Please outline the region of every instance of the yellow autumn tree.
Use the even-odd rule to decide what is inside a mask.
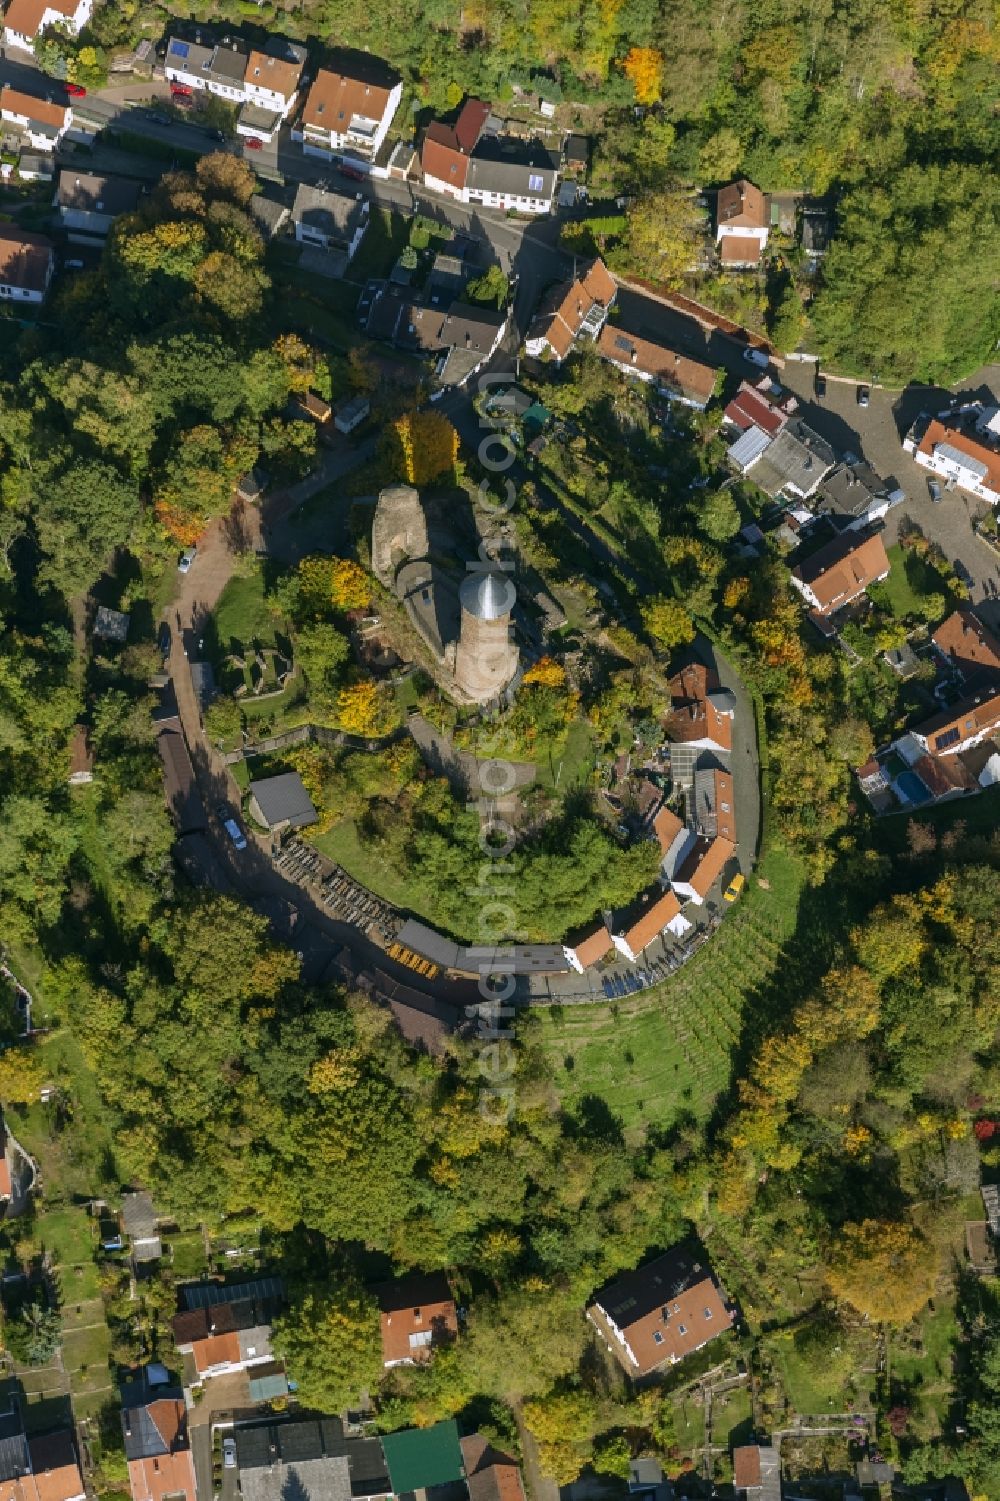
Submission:
[[[292,333],[281,335],[274,343],[274,350],[284,366],[291,391],[301,393],[307,392],[312,384],[316,360],[315,353],[299,335]]]
[[[312,555],[300,560],[297,571],[299,594],[299,610],[303,615],[323,616],[328,614],[332,603],[333,583],[333,560],[328,557]]]
[[[391,726],[392,720],[385,694],[373,679],[363,679],[341,689],[337,698],[336,717],[339,725],[345,732],[368,738],[385,734]]]
[[[13,1047],[0,1054],[0,1102],[8,1104],[28,1104],[36,1100],[46,1079],[46,1073],[40,1057],[36,1051],[18,1047]]]
[[[836,1297],[848,1303],[863,1315],[876,1322],[902,1325],[914,1318],[933,1294],[937,1269],[937,1255],[932,1245],[924,1239],[914,1227],[905,1223],[868,1219],[844,1226],[833,1248],[827,1267],[827,1281]]]
[[[365,608],[370,602],[372,592],[370,579],[364,568],[354,560],[343,558],[335,558],[332,563],[330,579],[330,595],[333,606],[342,611]]]
[[[654,103],[659,100],[663,65],[663,55],[657,49],[645,47],[632,47],[628,53],[623,64],[625,74],[633,84],[637,102],[646,105]]]
[[[641,608],[641,616],[646,630],[658,645],[669,651],[694,639],[695,628],[690,614],[681,602],[662,595],[648,600]]]
[[[566,676],[564,668],[550,657],[544,656],[535,664],[524,673],[523,680],[524,684],[536,684],[553,688],[560,688],[565,684]]]
[[[394,423],[391,430],[391,459],[397,477],[418,487],[426,485],[438,478],[453,472],[457,461],[459,441],[457,432],[449,421],[436,411],[407,412]]]

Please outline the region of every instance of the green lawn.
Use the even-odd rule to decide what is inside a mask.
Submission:
[[[361,844],[354,820],[345,820],[336,824],[326,833],[315,835],[311,841],[327,857],[343,866],[346,871],[371,890],[397,906],[418,913],[423,910],[426,898],[419,877],[409,881],[371,850]],[[304,838],[310,838],[309,831],[304,831]]]
[[[214,626],[221,652],[246,650],[255,638],[265,646],[275,646],[276,632],[280,625],[265,602],[263,575],[258,570],[246,578],[233,577],[222,593],[213,615]]]
[[[540,755],[535,757],[538,770],[538,777],[541,784],[564,793],[572,788],[587,785],[594,766],[595,756],[593,735],[587,724],[581,720],[575,720],[570,727],[561,753],[555,756]]]
[[[946,582],[938,571],[926,560],[911,549],[905,549],[897,544],[886,550],[892,568],[887,578],[874,588],[876,600],[883,596],[896,619],[923,618],[923,605],[928,596],[936,594],[944,597],[947,606],[950,597]]]
[[[62,1026],[44,1041],[44,1057],[49,1077],[64,1088],[73,1102],[73,1118],[60,1126],[51,1108],[41,1103],[9,1107],[14,1131],[27,1150],[44,1166],[46,1192],[50,1202],[63,1198],[86,1198],[112,1187],[118,1179],[114,1155],[114,1142],[92,1072],[87,1067],[78,1043],[68,1029]],[[89,1224],[83,1211],[65,1211],[78,1214],[83,1221],[80,1237]]]
[[[208,1271],[209,1265],[205,1250],[204,1238],[201,1230],[192,1230],[167,1237],[171,1255],[170,1270],[177,1281],[197,1279]]]
[[[782,852],[770,851],[757,872],[770,883],[767,891],[752,878],[745,896],[727,916],[720,930],[686,966],[662,985],[619,1003],[532,1010],[529,1022],[553,1063],[560,1095],[570,1105],[590,1093],[600,1095],[636,1139],[648,1129],[667,1128],[687,1111],[704,1121],[730,1082],[731,1053],[739,1038],[745,998],[771,980],[781,959],[782,946],[794,930],[803,878],[799,862]]]

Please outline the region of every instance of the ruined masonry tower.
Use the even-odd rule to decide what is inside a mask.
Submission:
[[[513,636],[511,613],[516,600],[516,590],[512,581],[501,573],[471,573],[460,586],[461,620],[455,667],[456,686],[467,697],[479,702],[486,702],[500,695],[518,669],[518,651]]]

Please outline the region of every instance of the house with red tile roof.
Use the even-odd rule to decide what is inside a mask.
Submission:
[[[693,847],[671,880],[671,888],[677,898],[702,905],[736,853],[735,843],[727,837],[702,835],[698,837]]]
[[[715,368],[681,355],[657,341],[645,338],[609,323],[602,328],[597,339],[598,353],[624,373],[654,385],[661,396],[702,411],[714,395],[717,372]]]
[[[4,124],[15,126],[37,151],[53,152],[73,122],[73,112],[69,103],[50,94],[43,98],[16,88],[6,83],[0,89],[0,117]]]
[[[771,222],[770,199],[748,180],[740,179],[719,190],[716,202],[716,242],[720,259],[724,267],[731,269],[754,267],[758,265],[767,243]]]
[[[950,667],[967,679],[984,672],[1000,673],[1000,641],[969,606],[963,605],[946,618],[930,637],[934,648]]]
[[[767,375],[755,384],[742,380],[735,396],[724,409],[723,418],[726,423],[740,432],[745,432],[755,426],[770,437],[774,437],[799,407],[795,397],[787,393],[776,399],[771,395],[772,381]]]
[[[161,1388],[146,1401],[122,1407],[122,1425],[132,1501],[193,1501],[197,1501],[194,1466],[189,1437],[185,1404],[181,1393]]]
[[[886,577],[891,570],[881,533],[850,529],[835,537],[791,569],[790,580],[809,606],[821,616],[832,614],[863,594],[869,585]]]
[[[596,1295],[586,1314],[604,1343],[631,1378],[643,1378],[667,1365],[672,1367],[731,1328],[735,1315],[700,1246],[685,1243],[631,1272],[626,1272]]]
[[[40,304],[44,301],[54,270],[54,246],[46,236],[3,223],[0,227],[0,300],[10,303]]]
[[[994,687],[966,697],[923,723],[909,730],[908,734],[926,754],[936,757],[957,757],[1000,731],[1000,687]]]
[[[658,886],[643,895],[636,907],[616,926],[621,930],[612,932],[612,941],[616,949],[631,962],[637,962],[646,948],[666,931],[680,937],[692,926],[682,915],[679,901],[671,889],[664,891]]]
[[[459,201],[467,201],[465,197],[471,154],[478,142],[490,113],[490,105],[485,101],[470,97],[464,103],[453,125],[447,125],[440,121],[433,121],[427,126],[421,148],[420,162],[424,185],[431,190],[449,195]]]
[[[3,46],[30,52],[35,38],[49,26],[58,24],[66,27],[72,35],[77,36],[90,19],[93,8],[93,0],[10,0],[3,18]]]
[[[9,1428],[5,1417],[5,1435],[3,1441],[3,1459],[0,1463],[0,1501],[83,1501],[86,1493],[72,1434],[67,1430],[27,1439],[18,1418],[12,1414]]]
[[[568,940],[563,946],[564,953],[568,962],[575,971],[581,974],[607,955],[612,946],[612,940],[605,923],[602,921],[578,939]]]
[[[903,446],[919,465],[943,479],[948,487],[957,487],[994,505],[1000,503],[1000,448],[996,444],[1000,419],[985,414],[976,428],[984,441],[975,438],[964,428],[933,419],[927,421],[925,427],[919,421],[904,439]]]
[[[694,748],[729,753],[732,748],[732,724],[735,713],[735,699],[730,691],[722,688],[716,670],[696,660],[678,671],[670,680],[671,710],[667,726],[670,739]]]
[[[346,164],[370,173],[402,98],[402,82],[398,74],[378,58],[353,53],[339,68],[320,68],[310,88],[299,118],[292,127],[292,139],[302,143],[304,154],[330,160],[335,153],[346,152]]]
[[[379,1304],[383,1362],[386,1369],[399,1365],[422,1364],[431,1358],[435,1349],[453,1342],[458,1333],[457,1311],[444,1273],[426,1275],[414,1274],[377,1286],[373,1290]]]
[[[782,1494],[780,1453],[774,1446],[755,1445],[737,1447],[733,1452],[733,1484],[738,1495],[744,1501],[781,1501]]]
[[[547,357],[559,364],[567,357],[581,336],[594,340],[600,335],[617,294],[616,282],[600,257],[588,263],[576,277],[555,287],[543,300],[528,331],[525,342],[525,352],[535,357]]]
[[[479,1433],[460,1439],[460,1443],[470,1501],[526,1501],[520,1467],[514,1459],[501,1451],[496,1450],[483,1435]]]

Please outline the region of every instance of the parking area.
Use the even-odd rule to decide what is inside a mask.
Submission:
[[[865,458],[881,476],[903,489],[908,499],[887,516],[886,545],[896,542],[901,519],[909,516],[944,552],[949,559],[961,561],[973,579],[972,599],[990,625],[1000,628],[1000,600],[990,598],[989,587],[1000,587],[1000,559],[973,530],[972,520],[985,509],[984,503],[958,490],[945,491],[939,504],[932,502],[927,483],[928,475],[902,448],[902,439],[921,411],[937,413],[950,404],[954,393],[940,387],[912,386],[901,392],[872,387],[869,407],[862,408],[857,404],[855,383],[828,378],[823,399],[815,398],[815,366],[810,362],[788,361],[779,378],[801,401],[803,419],[834,447],[839,456],[849,450]],[[989,403],[1000,404],[1000,363],[982,368],[954,389]]]

